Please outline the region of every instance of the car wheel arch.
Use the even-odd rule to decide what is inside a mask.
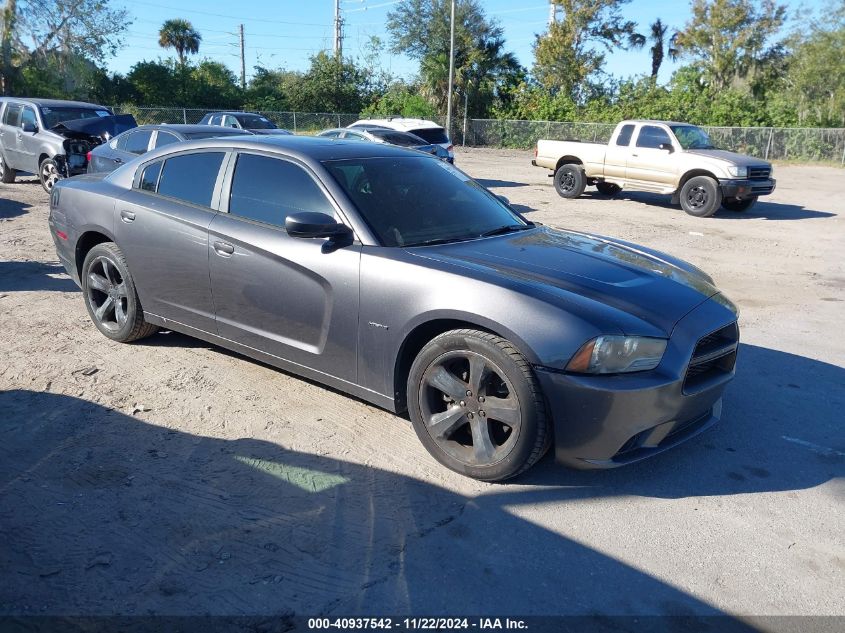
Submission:
[[[406,395],[406,385],[412,364],[419,353],[427,343],[439,335],[452,330],[465,329],[475,329],[495,335],[508,340],[533,364],[537,364],[537,360],[533,351],[521,337],[498,324],[488,323],[474,315],[458,315],[451,317],[433,317],[412,326],[403,338],[395,356],[393,376],[395,411],[400,412],[407,411]]]
[[[75,255],[75,263],[77,275],[81,281],[82,275],[82,267],[88,252],[98,244],[109,242],[115,242],[114,238],[108,235],[100,229],[85,231],[76,242]]]
[[[557,163],[555,167],[555,172],[559,169],[564,165],[569,164],[574,164],[583,165],[583,162],[577,156],[567,155],[560,158]]]
[[[718,183],[718,177],[710,171],[698,168],[700,169],[693,169],[688,171],[683,174],[678,183],[676,191],[676,195],[679,195],[682,188],[686,182],[692,178],[699,176],[704,176],[712,178]]]

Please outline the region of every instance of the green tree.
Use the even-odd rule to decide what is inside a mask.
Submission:
[[[651,57],[651,77],[656,79],[666,55],[673,61],[677,58],[679,52],[675,45],[675,41],[677,37],[677,32],[667,38],[669,27],[659,18],[650,25],[648,36],[637,33],[632,35],[630,41],[632,48],[640,48],[650,41],[652,45],[649,50]]]
[[[239,85],[239,81],[233,72],[222,63],[206,59],[191,69],[188,77],[186,102],[194,107],[223,108],[236,108],[242,105],[242,97]]]
[[[178,88],[178,81],[173,60],[161,61],[141,61],[132,66],[126,78],[131,83],[134,100],[139,106],[164,106],[172,103],[174,95]]]
[[[373,102],[362,111],[362,116],[375,117],[397,115],[415,118],[431,118],[437,115],[437,111],[430,102],[420,95],[418,87],[401,83],[397,83],[392,86],[383,94],[375,98]]]
[[[498,96],[522,70],[513,54],[505,51],[505,42],[502,29],[495,20],[489,19],[478,0],[456,0],[455,55],[455,87],[462,94],[469,93],[470,114],[483,114]],[[450,45],[450,0],[402,0],[397,7],[388,13],[387,28],[391,35],[393,52],[406,54],[420,62],[421,90],[439,112],[446,111]]]
[[[187,54],[194,54],[198,53],[202,37],[200,33],[194,29],[192,25],[188,20],[178,18],[168,20],[164,22],[159,32],[159,45],[163,48],[173,48],[176,52],[181,66],[185,65]]]
[[[773,0],[692,0],[692,15],[685,27],[676,37],[676,43],[681,55],[692,60],[694,65],[701,70],[706,79],[717,91],[744,80],[748,80],[779,58],[778,51],[779,42],[771,42],[778,34],[784,22],[786,11],[785,5],[778,4]]]
[[[291,108],[298,111],[315,112],[341,112],[358,113],[364,105],[367,79],[366,73],[349,60],[340,60],[324,52],[320,52],[311,57],[310,69],[291,83],[287,97]]]
[[[630,0],[553,0],[562,10],[562,17],[551,24],[547,33],[537,36],[534,46],[535,63],[532,74],[544,88],[553,93],[563,92],[577,101],[585,100],[589,91],[586,81],[603,68],[606,52],[614,49],[635,46],[637,42],[634,23],[623,19],[620,7]]]

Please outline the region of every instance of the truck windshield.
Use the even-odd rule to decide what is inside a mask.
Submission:
[[[715,149],[715,147],[711,142],[709,136],[700,127],[689,125],[674,125],[669,127],[676,137],[682,148],[686,150],[695,149]]]

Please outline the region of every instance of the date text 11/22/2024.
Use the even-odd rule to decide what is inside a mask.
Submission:
[[[471,629],[488,630],[519,630],[528,628],[524,620],[519,619],[487,617],[477,618],[462,618],[424,617],[395,619],[391,618],[372,618],[308,618],[308,630],[348,629],[417,630],[442,630],[446,629],[467,630]]]

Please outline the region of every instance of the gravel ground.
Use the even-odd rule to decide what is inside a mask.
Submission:
[[[330,390],[181,335],[164,332],[135,346],[111,343],[90,324],[80,293],[58,265],[47,227],[47,197],[34,180],[0,187],[0,614],[216,614],[616,614],[845,615],[845,550],[843,524],[845,369],[845,204],[842,193],[845,171],[825,167],[777,166],[778,190],[748,214],[721,212],[711,219],[691,218],[660,196],[624,192],[612,200],[590,192],[571,202],[557,197],[545,170],[531,167],[528,152],[459,149],[456,163],[536,221],[635,241],[682,257],[708,271],[742,310],[742,344],[736,381],[727,390],[722,423],[686,445],[643,463],[609,472],[575,472],[558,467],[548,458],[514,483],[492,486],[463,478],[439,467],[418,443],[407,420]]]

